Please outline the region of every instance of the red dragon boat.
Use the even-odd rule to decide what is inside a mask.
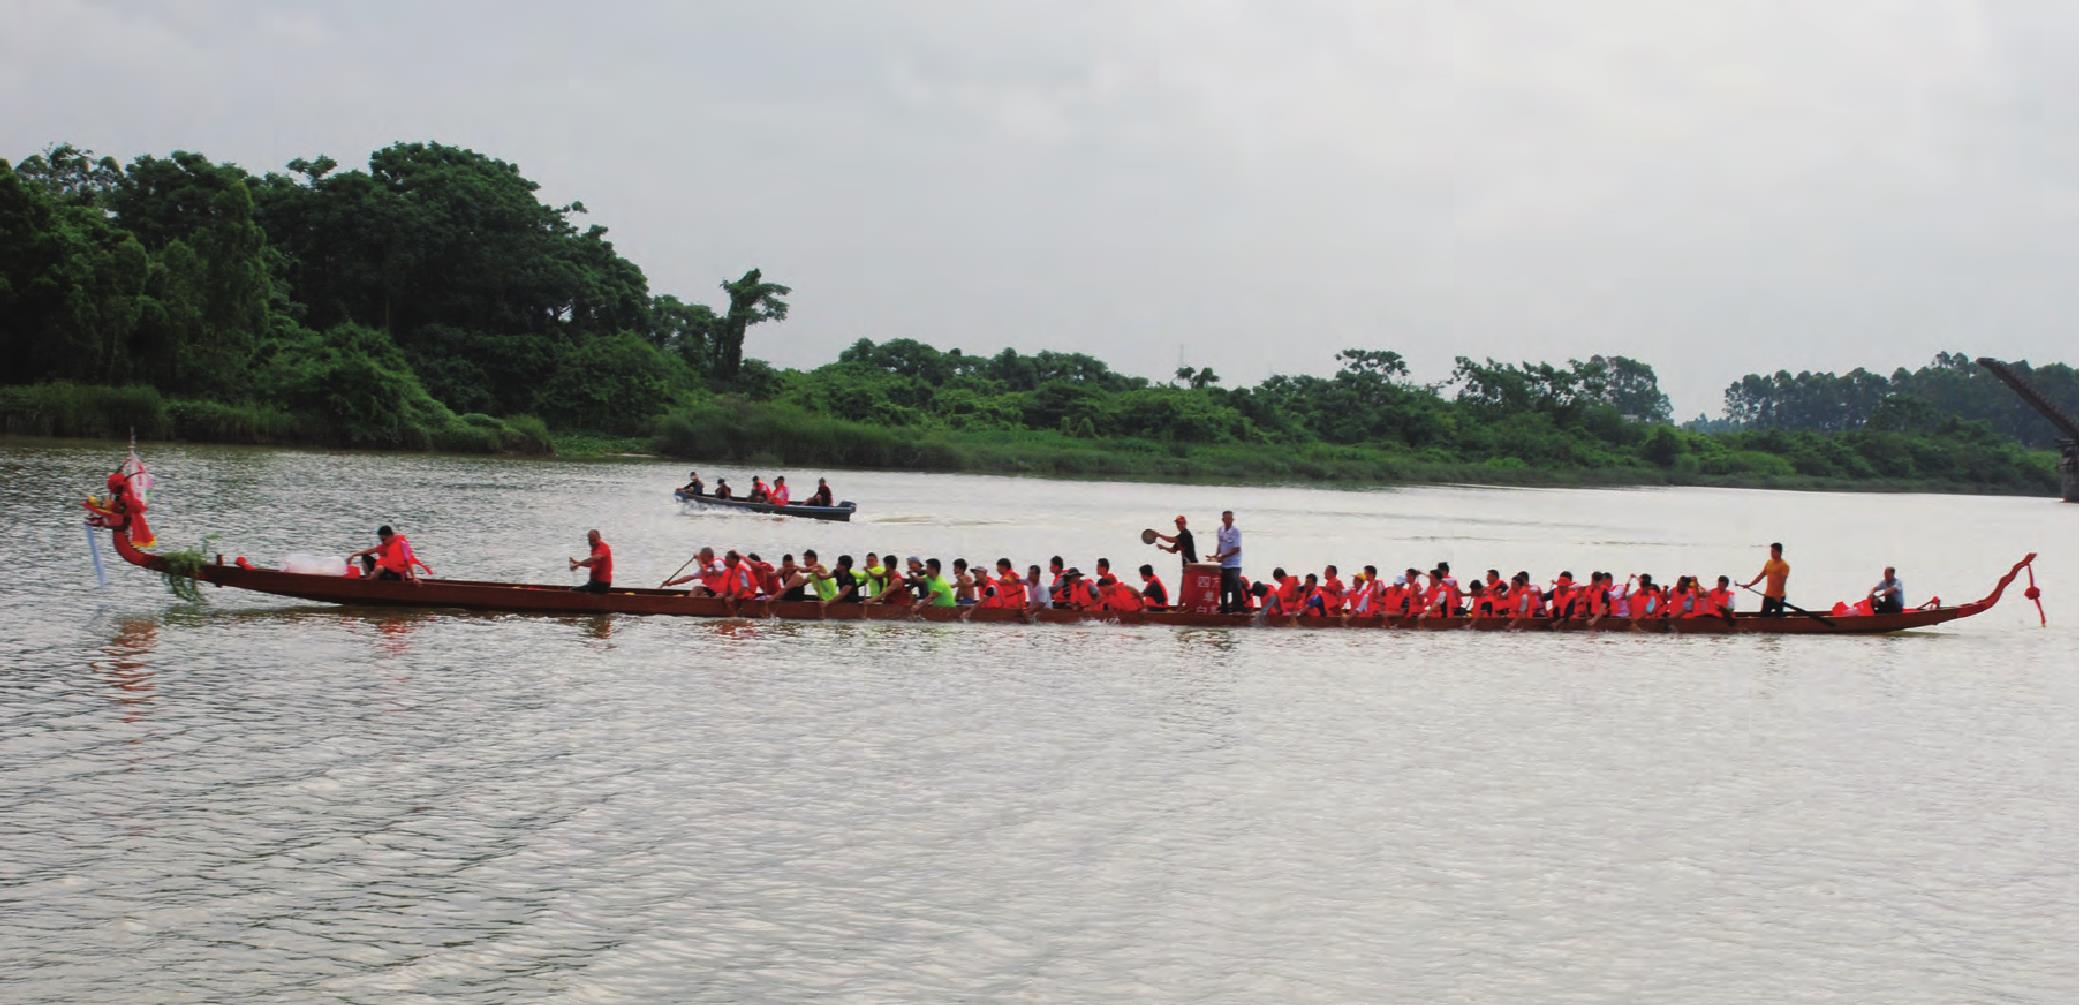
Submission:
[[[1861,616],[1791,615],[1765,618],[1749,611],[1723,618],[1643,619],[1607,618],[1593,626],[1583,620],[1395,617],[1309,618],[1177,611],[1101,612],[1052,609],[913,608],[911,604],[822,604],[817,602],[757,601],[734,602],[671,589],[619,588],[595,595],[561,586],[445,579],[383,580],[279,571],[224,563],[222,557],[185,572],[211,585],[324,603],[535,614],[629,614],[788,621],[908,621],[1011,624],[1065,624],[1094,623],[1212,628],[1263,625],[1309,629],[1378,628],[1429,631],[1485,631],[1640,632],[1673,634],[1880,634],[1929,627],[1983,612],[1996,604],[2005,589],[2037,556],[2032,552],[2007,572],[1984,599],[1964,604]],[[112,530],[116,551],[130,564],[161,573],[179,574],[166,559],[138,549],[123,528]]]

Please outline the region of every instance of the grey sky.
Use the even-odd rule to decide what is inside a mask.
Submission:
[[[61,0],[4,0],[0,54],[0,155],[15,159],[60,139],[121,157],[189,148],[260,171],[323,152],[351,165],[398,138],[459,143],[518,163],[552,201],[581,200],[658,290],[713,303],[716,282],[754,265],[796,288],[792,320],[754,335],[751,353],[794,366],[822,363],[855,338],[914,337],[946,347],[1087,350],[1130,372],[1165,377],[1182,356],[1237,383],[1277,372],[1329,372],[1341,347],[1395,348],[1428,380],[1443,379],[1455,354],[1539,360],[1622,352],[1655,365],[1681,416],[1718,411],[1723,386],[1749,370],[1915,366],[1944,348],[2046,362],[2076,358],[2076,22],[2071,0],[1845,2],[1310,3],[502,4],[91,4]]]

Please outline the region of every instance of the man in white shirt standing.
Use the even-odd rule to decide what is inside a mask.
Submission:
[[[1220,613],[1247,612],[1248,600],[1241,586],[1242,553],[1241,532],[1234,524],[1234,512],[1224,510],[1221,515],[1222,526],[1217,533],[1217,546],[1212,558],[1221,565],[1221,586]]]

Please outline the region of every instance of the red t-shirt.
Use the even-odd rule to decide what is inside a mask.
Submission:
[[[612,561],[611,550],[608,544],[603,540],[593,547],[589,557],[595,562],[589,569],[589,579],[593,582],[612,584]]]

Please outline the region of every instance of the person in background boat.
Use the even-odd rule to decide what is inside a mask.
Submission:
[[[729,499],[733,498],[733,492],[729,487],[726,479],[718,478],[715,487],[713,494],[713,498],[720,499]]]
[[[1167,588],[1156,574],[1152,565],[1144,564],[1138,570],[1142,580],[1141,596],[1145,606],[1158,609],[1167,608],[1170,604]]]
[[[1773,543],[1769,546],[1770,556],[1760,571],[1744,588],[1752,589],[1757,582],[1764,582],[1763,599],[1760,612],[1762,616],[1785,616],[1787,595],[1786,588],[1790,567],[1783,557],[1783,544]]]
[[[419,561],[406,536],[395,532],[391,526],[385,525],[377,529],[378,544],[349,555],[349,561],[359,559],[363,561],[364,571],[368,578],[409,581],[416,585],[419,581],[415,568],[423,568],[431,575],[432,570]]]
[[[697,471],[689,472],[689,482],[678,491],[688,495],[698,496],[703,494],[705,486]]]
[[[1175,520],[1176,533],[1172,535],[1157,534],[1157,540],[1164,543],[1158,545],[1159,550],[1180,555],[1183,566],[1198,563],[1198,555],[1193,534],[1188,528],[1186,517],[1182,515],[1176,515]]]
[[[925,595],[914,603],[913,610],[920,610],[926,607],[952,608],[957,606],[953,585],[943,573],[940,560],[934,557],[921,564],[919,577],[924,587]]]
[[[1059,555],[1053,555],[1048,562],[1049,580],[1046,593],[1049,602],[1047,606],[1066,606],[1064,597],[1061,592],[1066,574],[1064,559]]]
[[[751,502],[766,502],[769,498],[769,491],[759,475],[754,474],[751,487],[746,499]]]
[[[828,507],[834,505],[832,492],[825,478],[819,478],[816,490],[804,501],[804,505]]]
[[[1221,596],[1219,609],[1221,613],[1245,612],[1251,607],[1242,585],[1242,539],[1240,529],[1234,526],[1234,513],[1230,510],[1221,514],[1222,525],[1217,534],[1217,547],[1211,558],[1221,566]]]
[[[768,499],[773,505],[780,506],[788,505],[790,501],[790,492],[786,484],[785,476],[776,476],[774,481],[768,493]]]
[[[570,570],[585,568],[589,570],[587,583],[574,588],[577,592],[604,593],[610,591],[612,580],[612,558],[611,549],[597,529],[587,531],[586,539],[589,549],[588,559],[580,560],[573,558],[569,559]]]
[[[1887,565],[1880,580],[1868,593],[1874,614],[1892,614],[1901,613],[1904,608],[1904,591],[1902,582],[1897,578],[1895,568]]]
[[[1030,609],[1037,610],[1053,607],[1051,592],[1047,584],[1042,578],[1042,569],[1037,565],[1029,565],[1025,581],[1027,604]]]

